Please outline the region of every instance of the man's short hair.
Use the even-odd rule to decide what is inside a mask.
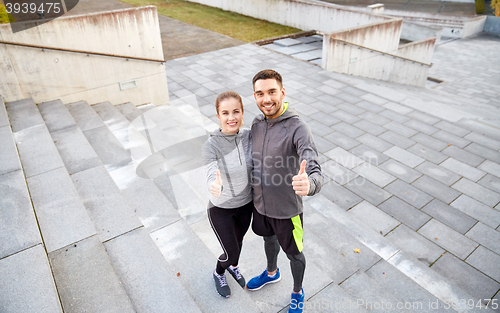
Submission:
[[[271,79],[275,79],[280,87],[281,88],[283,87],[282,80],[282,76],[277,72],[271,69],[266,69],[259,72],[254,76],[252,81],[254,89],[256,81],[261,80]]]

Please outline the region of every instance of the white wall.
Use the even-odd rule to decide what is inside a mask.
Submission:
[[[463,36],[464,38],[479,33],[483,31],[487,16],[478,16],[478,17],[466,20],[464,24]]]
[[[388,20],[392,18],[381,15],[377,15],[351,10],[329,3],[319,1],[303,0],[201,0],[190,0],[188,1],[204,4],[209,6],[216,7],[253,17],[305,30],[317,30],[323,32],[329,32]]]
[[[442,29],[441,36],[445,37],[460,38],[464,38],[481,32],[486,20],[486,16],[469,17],[444,15],[440,14],[434,14],[418,12],[391,10],[384,10],[386,15],[403,18],[405,22],[412,22],[432,27],[437,27]]]
[[[326,65],[326,70],[334,72],[358,76],[416,86],[424,86],[427,78],[429,67],[421,64],[376,51],[355,46],[347,44],[345,45],[339,41],[334,41],[329,44],[330,48],[327,53],[329,60]]]
[[[424,40],[412,42],[399,47],[397,55],[404,58],[417,61],[428,64],[431,64],[433,54],[436,40],[436,38],[429,38]]]
[[[84,54],[0,44],[0,92],[7,102],[32,97],[36,103],[60,98],[65,103],[83,100],[93,103],[107,101],[116,104],[132,101],[136,105],[147,103],[163,104],[168,102],[168,89],[165,68],[162,63]],[[17,33],[12,33],[9,25],[0,25],[0,40],[25,44],[47,46],[64,49],[83,50],[92,52],[162,60],[163,56],[156,6],[146,7],[60,18]],[[119,82],[136,79],[139,87],[120,92]]]
[[[394,82],[409,85],[424,86],[430,66],[415,61],[431,60],[435,38],[405,45],[400,51],[398,45],[399,39],[397,30],[401,28],[402,20],[393,20],[360,28],[324,34],[323,41],[323,60],[322,67],[329,71]]]
[[[339,31],[330,33],[330,38],[335,38],[344,40],[348,42],[384,52],[392,53],[396,53],[398,49],[401,33],[402,19],[392,19],[389,20],[357,27],[346,29]]]
[[[428,66],[415,65],[413,62],[398,58],[398,51],[401,34],[402,18],[398,18],[356,10],[347,9],[342,6],[314,0],[188,0],[190,1],[235,12],[249,16],[305,30],[316,30],[324,34],[323,45],[323,62],[322,67],[330,71],[396,82],[406,84],[422,86],[427,78]],[[429,49],[417,48],[407,49],[408,54],[415,55],[422,51],[426,56],[418,56],[423,59],[428,58]],[[341,39],[351,44],[346,44],[334,39]],[[387,53],[395,55],[389,57]]]

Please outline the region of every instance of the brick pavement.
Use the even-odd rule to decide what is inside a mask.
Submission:
[[[482,33],[482,34],[475,36],[442,44],[436,46],[432,62],[433,64],[429,72],[429,76],[445,81],[445,83],[435,88],[461,97],[479,110],[483,109],[487,111],[492,110],[500,113],[500,88],[498,88],[500,80],[500,62],[497,61],[498,55],[497,51],[500,47],[500,36],[491,34]]]
[[[456,122],[426,113],[405,105],[425,94],[432,99],[435,91],[398,85],[327,72],[315,65],[254,45],[239,46],[169,61],[166,65],[172,104],[182,103],[186,97],[196,97],[197,103],[193,105],[216,123],[214,100],[218,93],[231,89],[240,92],[245,106],[245,119],[248,126],[258,111],[251,91],[251,79],[256,72],[265,68],[273,68],[282,74],[287,92],[286,100],[310,126],[317,142],[326,183],[320,195],[348,212],[350,217],[361,221],[384,236],[393,244],[414,255],[441,275],[452,280],[473,296],[487,298],[497,295],[500,288],[498,267],[492,265],[500,256],[498,249],[500,232],[500,167],[499,163],[500,129],[486,125],[467,124],[463,118]],[[455,52],[460,51],[462,42],[466,51],[485,36],[474,39],[451,43]],[[438,63],[444,64],[443,55],[448,47],[444,45],[439,47],[443,54],[437,53]],[[470,62],[462,66],[470,69],[469,75],[478,76]],[[449,103],[438,103],[451,112],[456,109]],[[355,288],[357,277],[343,287]],[[492,53],[486,53],[483,65],[491,61]],[[384,87],[395,92],[389,95],[379,91]],[[469,61],[468,53],[456,58]],[[438,95],[444,97],[447,88],[442,88]],[[489,44],[496,45],[498,41],[486,39]]]

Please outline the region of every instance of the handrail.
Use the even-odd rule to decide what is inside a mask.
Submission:
[[[401,60],[412,62],[431,67],[433,65],[414,60],[409,59],[404,57],[399,56],[389,53],[370,48],[352,43],[341,39],[334,38],[330,38],[330,41],[339,41],[345,43],[343,44],[347,44],[351,45],[368,50],[373,51],[396,58],[403,59]]]
[[[289,38],[293,39],[301,37],[316,35],[318,32],[315,30],[312,30],[308,31],[304,31],[296,33],[266,39],[258,40],[251,43],[261,46],[272,43],[277,40],[285,39]]]
[[[19,43],[4,41],[0,40],[0,44],[12,45],[17,46],[40,49],[45,50],[43,49],[51,50],[67,52],[78,53],[90,55],[94,55],[112,57],[120,58],[137,60],[153,62],[165,63],[166,61],[164,60],[152,59],[136,57],[119,55],[94,52],[87,51],[81,50],[75,50],[71,49],[59,48],[44,46]]]

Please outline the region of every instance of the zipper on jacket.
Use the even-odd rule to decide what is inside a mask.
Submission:
[[[263,157],[262,159],[261,166],[261,178],[260,176],[261,181],[262,199],[263,204],[264,208],[264,215],[268,214],[267,213],[264,196],[264,189],[266,189],[262,187],[263,183],[262,176],[263,178],[264,170],[264,165],[265,161]],[[266,126],[263,143],[262,152],[262,156],[268,155],[267,154],[267,143],[269,140],[267,137],[267,133],[269,128],[269,124],[267,120],[266,121]]]
[[[238,152],[239,162],[240,160],[240,165],[242,165],[241,155],[240,152],[237,140],[237,137],[235,137],[235,144]],[[241,143],[241,140],[240,141]]]

